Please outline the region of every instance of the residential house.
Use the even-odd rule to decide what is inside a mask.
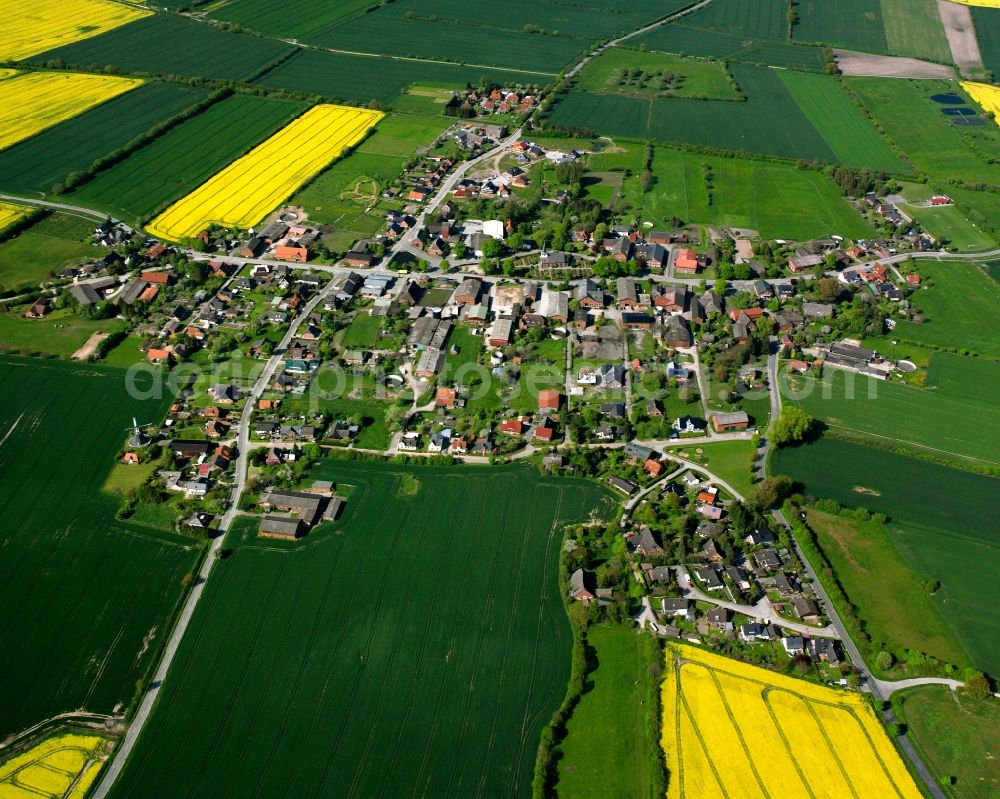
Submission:
[[[571,575],[569,595],[573,599],[587,604],[597,599],[597,592],[596,577],[594,573],[578,569]]]

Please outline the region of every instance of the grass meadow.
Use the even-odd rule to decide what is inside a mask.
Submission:
[[[1000,480],[826,436],[809,446],[777,450],[773,469],[803,482],[809,494],[831,498],[848,507],[862,507],[889,515],[888,530],[893,543],[918,580],[940,580],[941,588],[932,598],[973,665],[995,675],[1000,672],[1000,621],[982,611],[999,597],[993,576],[1000,567],[1000,523],[995,512]],[[858,606],[861,617],[871,619],[880,605],[867,606],[848,593],[848,598]]]
[[[1000,185],[1000,164],[986,162],[1000,156],[1000,128],[994,125],[959,130],[941,111],[942,106],[929,99],[932,94],[954,92],[963,94],[957,83],[944,81],[867,78],[844,78],[843,83],[863,104],[890,140],[902,150],[914,165],[916,171],[926,173],[931,180],[943,183],[952,179],[965,182]]]
[[[1000,342],[996,334],[1000,318],[1000,284],[990,277],[985,266],[967,261],[923,261],[917,262],[917,269],[924,280],[924,287],[912,294],[911,302],[925,321],[919,324],[907,321],[899,322],[894,332],[900,339],[947,348],[955,347],[993,358],[1000,358]]]
[[[938,239],[941,244],[959,252],[973,252],[991,249],[995,246],[995,241],[990,235],[968,219],[956,205],[930,207],[920,204],[935,194],[924,184],[903,182],[901,193],[908,201],[903,210],[920,224],[923,229]]]
[[[117,217],[136,222],[165,208],[171,203],[193,190],[230,163],[269,137],[305,109],[305,103],[257,97],[253,95],[235,94],[167,132],[110,169],[103,172],[71,194],[69,201],[80,205],[103,209]]]
[[[555,795],[567,799],[592,799],[597,792],[605,796],[642,797],[650,795],[649,753],[659,745],[650,735],[650,692],[658,689],[658,681],[650,671],[651,666],[661,666],[662,652],[655,639],[629,628],[613,626],[594,626],[587,631],[587,643],[596,666],[587,676],[592,688],[585,692],[566,723],[566,735],[556,751],[558,778]]]
[[[580,71],[576,82],[580,89],[594,93],[622,94],[629,95],[637,91],[626,86],[619,86],[614,79],[620,71],[636,68],[649,73],[659,70],[681,77],[683,81],[672,95],[679,97],[696,97],[738,101],[738,96],[727,77],[726,68],[721,62],[679,57],[667,54],[616,47],[607,50],[591,61]],[[644,90],[649,94],[653,90]]]
[[[991,799],[1000,793],[1000,764],[995,755],[1000,749],[1000,703],[995,698],[987,701],[975,700],[941,686],[927,686],[904,692],[898,700],[894,697],[894,706],[902,708],[902,720],[906,723],[908,736],[917,746],[924,760],[935,774],[950,776],[955,780],[946,792],[957,799]]]
[[[778,74],[802,111],[822,136],[840,162],[853,167],[866,167],[892,173],[906,172],[907,168],[891,151],[888,145],[843,90],[839,82],[827,76],[793,71],[782,71]]]
[[[136,696],[136,681],[143,679],[166,635],[170,617],[182,594],[181,577],[196,567],[200,546],[191,539],[113,519],[118,500],[100,490],[133,417],[160,419],[169,400],[135,400],[126,393],[122,370],[3,356],[0,360],[0,385],[6,398],[0,411],[0,471],[18,478],[0,481],[0,502],[4,515],[4,556],[0,565],[0,602],[7,612],[0,639],[6,662],[0,676],[0,736],[4,737],[59,713],[80,709],[107,714],[124,712]]]
[[[837,233],[846,237],[866,237],[873,231],[847,202],[837,187],[824,175],[816,171],[795,169],[792,165],[713,156],[661,147],[655,149],[652,170],[655,178],[648,192],[641,198],[642,216],[660,226],[674,216],[687,221],[756,229],[766,238],[811,239]]]
[[[105,251],[85,242],[95,229],[93,220],[62,213],[54,213],[40,219],[12,238],[0,244],[0,285],[9,288],[25,285],[37,286],[40,282],[49,278],[50,272],[56,272],[65,266],[101,256]]]
[[[156,125],[196,103],[206,95],[202,90],[175,84],[151,83],[137,88],[61,123],[0,152],[0,188],[10,192],[27,194],[48,193],[72,172],[88,169],[94,161],[124,146]]]
[[[234,554],[219,564],[163,688],[154,716],[111,794],[117,796],[235,795],[528,795],[540,731],[564,696],[569,673],[571,632],[559,593],[557,569],[561,524],[583,519],[612,502],[605,490],[587,481],[541,478],[529,466],[477,469],[329,461],[319,466],[312,476],[333,481],[351,496],[341,518],[297,542],[276,542],[256,537],[252,520],[240,520],[229,534]]]
[[[889,646],[911,648],[954,664],[965,664],[970,660],[947,623],[940,606],[927,591],[910,563],[903,558],[888,528],[873,521],[865,522],[809,508],[808,522],[852,604],[862,609],[861,617],[872,640]]]

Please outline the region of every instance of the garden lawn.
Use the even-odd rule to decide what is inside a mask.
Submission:
[[[7,612],[0,639],[6,662],[0,676],[0,733],[4,738],[60,713],[81,710],[106,714],[127,713],[137,696],[136,683],[145,679],[167,635],[172,615],[182,596],[182,576],[196,568],[201,547],[193,540],[115,520],[118,501],[101,490],[133,418],[161,419],[171,398],[133,399],[125,389],[125,372],[93,365],[6,357],[0,359],[0,386],[6,398],[0,410],[0,469],[18,479],[0,481],[0,503],[4,516],[4,556],[0,565],[0,602]]]
[[[865,522],[809,508],[807,513],[809,525],[815,533],[818,544],[831,564],[851,603],[858,608],[868,634],[877,647],[906,648],[925,653],[953,664],[967,664],[969,658],[942,614],[940,604],[929,594],[909,562],[903,559],[890,531],[883,525],[871,521]]]
[[[560,797],[590,799],[596,796],[644,797],[650,795],[649,761],[659,742],[650,736],[650,692],[657,690],[659,681],[650,671],[661,666],[662,652],[656,640],[633,629],[614,626],[594,626],[587,631],[587,644],[596,667],[587,675],[587,682],[593,686],[583,694],[566,724],[566,734],[556,751],[559,775],[555,794]]]
[[[995,755],[1000,749],[1000,702],[994,698],[986,701],[975,700],[941,686],[928,686],[903,693],[898,701],[894,696],[894,706],[901,705],[902,719],[906,724],[908,736],[917,746],[924,760],[936,775],[955,778],[953,783],[946,791],[958,799],[991,799],[1000,793],[1000,766]]]
[[[983,607],[1000,599],[1000,592],[991,576],[1000,569],[1000,522],[995,511],[1000,480],[825,436],[812,445],[776,451],[773,470],[804,482],[808,494],[831,498],[847,507],[862,507],[889,515],[888,529],[893,542],[918,581],[939,580],[942,586],[932,599],[973,665],[990,673],[1000,673],[1000,620],[983,612]],[[918,617],[915,623],[935,624],[934,619]],[[861,605],[860,612],[864,619],[868,610]]]
[[[911,302],[919,311],[925,322],[918,324],[906,321],[899,322],[894,332],[900,339],[947,348],[956,347],[994,358],[1000,358],[1000,341],[996,335],[1000,321],[1000,285],[989,277],[983,265],[967,261],[936,261],[922,260],[915,263],[916,269],[929,284],[912,294]]]
[[[699,443],[695,446],[678,445],[669,448],[680,457],[685,457],[702,465],[728,483],[745,497],[753,491],[753,485],[751,467],[755,446],[751,439],[713,442],[709,443]]]
[[[382,317],[372,316],[365,312],[360,312],[354,318],[344,334],[342,343],[345,348],[352,349],[357,348],[370,349],[376,346],[382,326]]]
[[[612,503],[606,490],[583,480],[543,478],[530,466],[483,469],[328,461],[311,474],[351,493],[339,521],[321,526],[297,543],[257,538],[254,519],[238,520],[227,540],[236,553],[219,563],[163,687],[151,718],[111,795],[157,797],[192,795],[363,795],[367,796],[528,795],[541,729],[563,699],[569,674],[571,637],[557,579],[562,527]]]

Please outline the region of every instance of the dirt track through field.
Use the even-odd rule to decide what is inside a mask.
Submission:
[[[852,76],[883,77],[925,79],[955,79],[953,67],[912,58],[881,56],[845,50],[834,50],[834,56],[843,75]]]
[[[967,75],[972,71],[983,69],[983,63],[974,27],[971,11],[968,6],[946,0],[938,0],[938,8],[952,55],[953,60],[963,75]]]
[[[83,361],[88,359],[96,350],[98,346],[104,339],[108,338],[108,333],[98,332],[92,334],[87,340],[71,357],[74,360]]]

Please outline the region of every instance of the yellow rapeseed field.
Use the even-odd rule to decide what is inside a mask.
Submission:
[[[72,734],[67,734],[48,739],[25,753],[0,764],[0,799],[19,799],[30,797],[49,797],[53,799],[81,799],[94,780],[103,763],[97,760],[84,770],[85,766],[98,751],[104,742],[101,737]],[[83,776],[73,791],[67,795],[71,785],[82,771]]]
[[[0,81],[0,149],[6,148],[112,98],[141,85],[142,80],[98,75],[66,73],[42,73],[30,73]]]
[[[0,234],[9,227],[9,226],[25,216],[32,213],[33,209],[27,207],[9,203],[0,202]]]
[[[672,645],[667,652],[667,674],[662,688],[664,718],[662,743],[670,776],[668,799],[730,799],[772,796],[812,796],[818,799],[855,796],[920,799],[920,792],[869,705],[861,696],[801,681],[684,645]]]
[[[384,116],[379,112],[333,105],[317,105],[248,153],[215,175],[201,186],[171,206],[150,223],[147,229],[152,235],[175,241],[193,237],[211,223],[247,229],[259,222],[272,210],[348,148],[362,139],[365,133]]]
[[[151,14],[151,12],[107,0],[0,0],[0,10],[3,16],[3,35],[0,39],[0,60],[21,60],[79,40],[92,37]]]
[[[955,1],[966,5],[987,7],[988,8],[1000,8],[1000,0],[955,0]]]
[[[970,96],[977,103],[987,112],[992,112],[995,116],[995,121],[1000,125],[1000,87],[990,85],[981,83],[961,81],[961,86]]]

